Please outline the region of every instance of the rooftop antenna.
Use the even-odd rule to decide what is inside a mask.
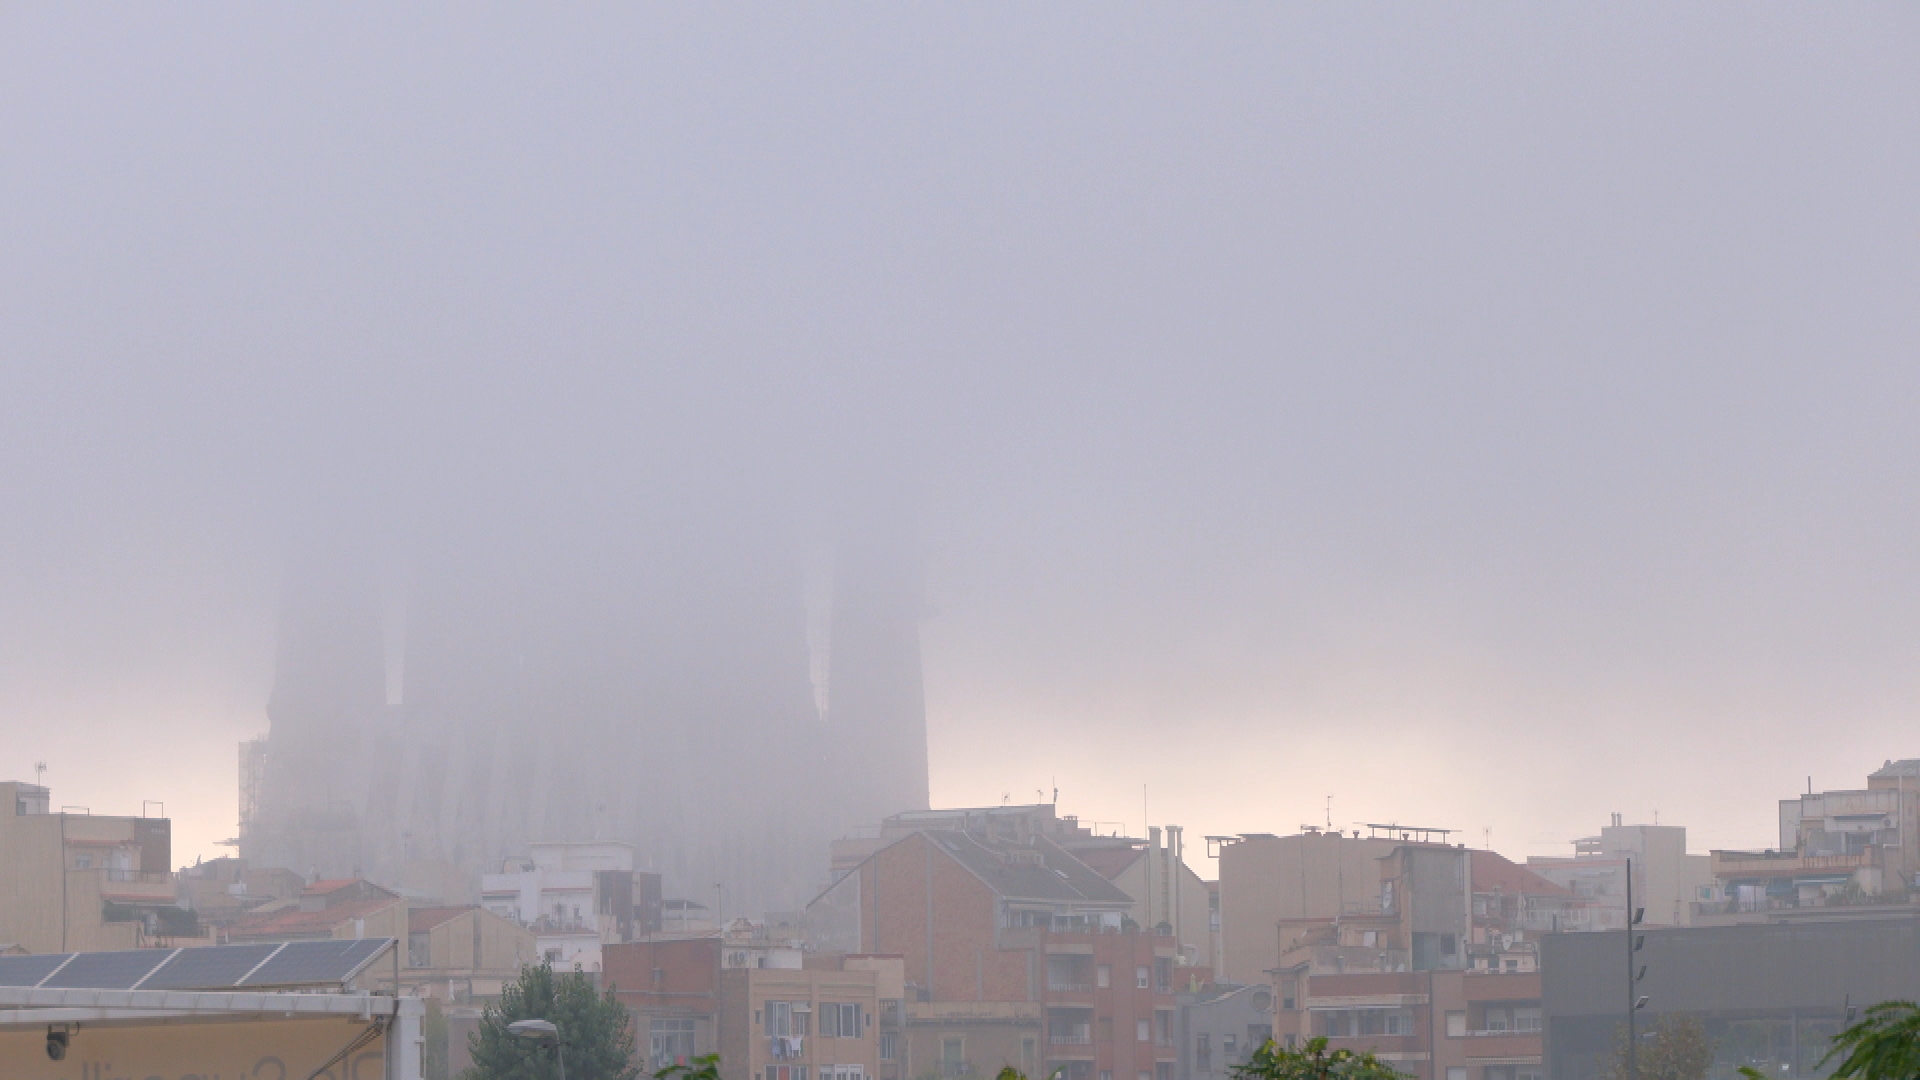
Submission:
[[[1484,841],[1483,845],[1487,850],[1491,850],[1491,826],[1485,826],[1483,830]]]
[[[1057,807],[1059,795],[1059,790],[1057,784],[1057,776],[1052,779],[1053,791],[1053,804]]]
[[[44,787],[44,775],[47,770],[47,765],[45,761],[37,761],[34,766],[36,773],[36,786]]]
[[[1330,831],[1332,827],[1331,816],[1331,808],[1332,794],[1326,795],[1326,828]]]

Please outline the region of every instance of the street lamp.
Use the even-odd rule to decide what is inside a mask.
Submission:
[[[552,1023],[541,1019],[529,1019],[510,1023],[507,1029],[510,1034],[518,1037],[536,1040],[545,1045],[550,1044],[555,1048],[559,1067],[559,1080],[565,1080],[564,1053],[558,1028]]]

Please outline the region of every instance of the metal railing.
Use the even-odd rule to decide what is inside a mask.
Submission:
[[[167,884],[171,882],[171,875],[165,872],[145,872],[129,869],[109,867],[104,870],[105,880],[111,882],[122,882],[152,884]]]
[[[1047,988],[1050,992],[1087,992],[1093,989],[1092,983],[1050,979]]]
[[[941,1060],[938,1063],[938,1075],[943,1078],[958,1078],[969,1077],[973,1075],[973,1065],[967,1061]]]
[[[1079,1031],[1075,1032],[1049,1032],[1048,1038],[1050,1043],[1056,1045],[1091,1045],[1093,1041],[1091,1031]]]

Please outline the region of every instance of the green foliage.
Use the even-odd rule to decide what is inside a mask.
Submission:
[[[1834,1036],[1832,1047],[1819,1064],[1823,1068],[1838,1059],[1830,1076],[1836,1080],[1908,1080],[1920,1076],[1920,1005],[1906,1001],[1891,1001],[1867,1008],[1861,1020]]]
[[[1282,1047],[1269,1038],[1253,1053],[1246,1063],[1233,1067],[1230,1071],[1235,1080],[1406,1080],[1405,1076],[1369,1052],[1356,1052],[1343,1048],[1328,1052],[1326,1037],[1315,1037],[1299,1048]]]
[[[498,1003],[486,1007],[478,1028],[468,1039],[474,1065],[462,1073],[461,1080],[558,1080],[559,1070],[554,1047],[508,1033],[508,1024],[525,1019],[545,1019],[559,1028],[568,1080],[636,1080],[640,1071],[633,1061],[634,1042],[626,1009],[609,992],[598,996],[584,973],[555,974],[549,965],[523,966],[518,981],[506,987]]]
[[[695,1057],[688,1064],[675,1064],[664,1067],[653,1074],[656,1080],[720,1080],[719,1056],[715,1054]]]
[[[995,1080],[1028,1080],[1025,1074],[1019,1070],[1009,1065],[1004,1065],[996,1075]],[[1047,1080],[1057,1080],[1065,1071],[1065,1065],[1057,1068],[1048,1076]]]
[[[1688,1016],[1668,1015],[1660,1018],[1651,1032],[1641,1042],[1636,1059],[1637,1080],[1704,1080],[1713,1060],[1713,1047],[1700,1020]],[[1619,1029],[1613,1058],[1605,1075],[1606,1080],[1627,1080],[1627,1054],[1626,1029],[1624,1023]]]
[[[447,1021],[437,999],[428,997],[421,1026],[422,1038],[422,1080],[450,1080],[449,1033]]]

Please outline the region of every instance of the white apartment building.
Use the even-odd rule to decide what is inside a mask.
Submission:
[[[633,847],[615,840],[580,843],[545,842],[530,845],[528,856],[507,860],[499,873],[482,875],[482,901],[487,910],[521,924],[536,934],[536,955],[560,970],[600,971],[602,963],[601,945],[623,942],[658,929],[660,914],[659,875],[635,872]]]

